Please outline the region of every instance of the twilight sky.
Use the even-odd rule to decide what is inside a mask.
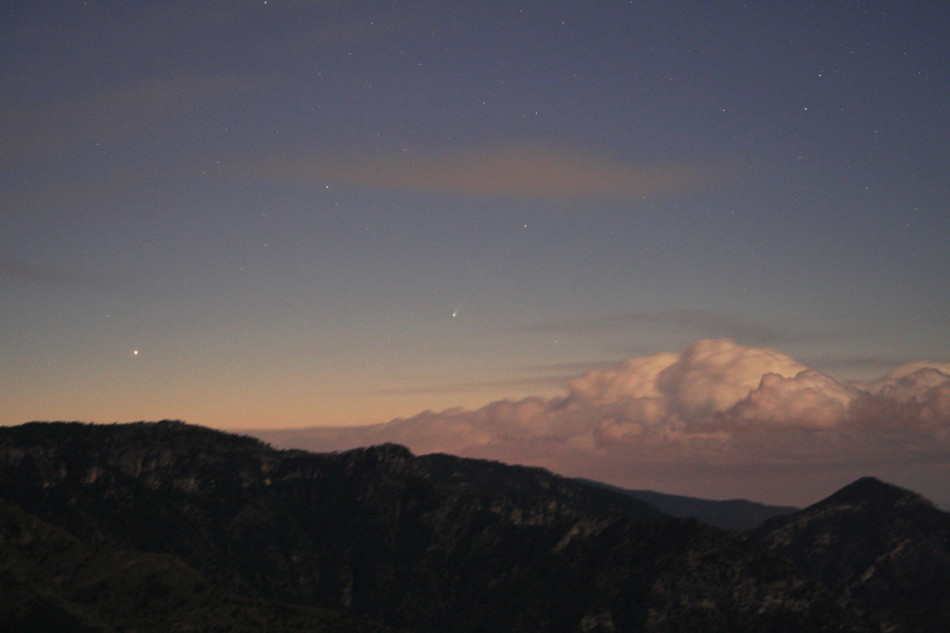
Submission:
[[[861,474],[878,474],[950,502],[950,417],[950,13],[938,2],[309,2],[228,0],[193,3],[6,2],[0,28],[0,424],[59,419],[104,422],[172,418],[229,430],[376,425],[357,439],[403,437],[411,446],[542,464],[569,474],[594,474],[624,485],[711,496],[769,496],[792,472],[812,477],[786,499],[805,503]],[[649,474],[623,466],[647,455],[654,461]]]

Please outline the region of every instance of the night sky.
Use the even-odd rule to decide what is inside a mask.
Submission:
[[[172,418],[228,430],[374,425],[332,445],[401,438],[415,450],[441,450],[547,466],[557,471],[680,493],[810,502],[863,474],[877,474],[950,503],[950,91],[950,11],[940,2],[261,2],[6,2],[0,29],[0,425],[37,420],[127,421]],[[315,431],[292,440],[319,448],[330,438]]]

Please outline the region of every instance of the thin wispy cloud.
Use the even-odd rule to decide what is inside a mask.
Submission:
[[[199,108],[209,107],[222,97],[235,95],[248,85],[240,80],[218,76],[151,78],[133,81],[98,90],[92,90],[65,102],[13,105],[5,107],[0,114],[0,136],[5,146],[3,162],[13,164],[19,161],[40,158],[47,159],[81,147],[93,147],[97,144],[127,142],[134,138],[159,136],[172,128],[187,124]]]
[[[98,280],[88,276],[84,276],[57,266],[44,265],[4,258],[0,258],[0,281],[40,285],[55,285],[85,283]]]
[[[617,366],[621,361],[577,361],[579,362],[556,363],[529,365],[523,368],[525,371],[536,372],[542,375],[560,374],[575,375],[589,371],[596,370],[605,370]]]
[[[912,359],[905,357],[882,355],[876,356],[860,355],[856,356],[840,355],[835,357],[817,356],[802,359],[810,366],[818,368],[828,372],[835,372],[879,375],[888,371],[894,367],[906,364]]]
[[[319,184],[332,183],[359,187],[382,188],[407,192],[486,196],[507,196],[550,199],[618,198],[673,194],[720,186],[732,176],[720,166],[699,164],[683,165],[636,165],[575,150],[558,149],[539,144],[517,144],[441,154],[423,155],[408,153],[389,155],[289,157],[265,161],[251,170],[258,176]]]
[[[411,386],[372,390],[336,392],[345,395],[378,396],[393,396],[439,394],[452,393],[478,393],[497,389],[548,386],[561,383],[560,378],[547,375],[535,375],[525,377],[505,379],[462,382],[443,382],[424,384],[415,384]]]
[[[701,310],[673,310],[652,312],[628,312],[594,316],[587,318],[546,321],[525,325],[522,329],[526,331],[567,332],[594,332],[611,331],[622,332],[642,325],[667,327],[692,335],[701,334],[747,341],[753,344],[762,345],[820,340],[832,335],[824,333],[795,333],[764,324],[744,320],[718,312]]]

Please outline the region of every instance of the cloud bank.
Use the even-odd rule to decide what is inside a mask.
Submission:
[[[440,452],[542,466],[567,475],[583,476],[632,487],[649,487],[703,496],[745,496],[779,502],[808,503],[865,473],[896,480],[912,475],[904,484],[937,496],[938,503],[950,498],[950,491],[926,483],[950,475],[950,364],[915,363],[898,367],[882,378],[864,383],[847,383],[810,368],[773,349],[741,346],[728,339],[697,341],[681,353],[666,353],[630,359],[615,368],[592,370],[564,382],[565,396],[494,402],[475,410],[428,411],[384,424],[364,427],[310,429],[260,435],[277,444],[319,450],[336,450],[389,441],[405,444],[417,453]]]

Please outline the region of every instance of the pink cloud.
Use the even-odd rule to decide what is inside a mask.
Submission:
[[[524,143],[494,146],[483,149],[432,155],[399,154],[389,155],[291,157],[268,161],[253,168],[253,174],[289,179],[431,193],[548,198],[624,197],[676,193],[717,185],[732,178],[721,165],[634,165],[573,150],[558,149],[538,144]]]
[[[950,436],[950,369],[947,365],[929,366],[915,365],[902,367],[892,372],[886,378],[870,383],[872,390],[863,392],[851,402],[850,413],[855,422],[870,426],[889,427],[922,430],[932,430],[941,432],[946,436]]]
[[[564,474],[591,477],[633,487],[646,487],[663,472],[660,488],[691,494],[752,497],[772,477],[774,486],[789,485],[789,472],[814,479],[824,477],[915,472],[922,477],[935,467],[950,468],[950,374],[948,365],[921,363],[903,367],[873,382],[849,384],[807,367],[777,350],[742,346],[724,339],[697,341],[682,352],[633,358],[611,369],[592,370],[564,382],[566,395],[548,399],[534,397],[494,402],[475,410],[454,409],[420,414],[374,426],[337,429],[318,428],[260,435],[279,444],[319,450],[336,450],[389,441],[402,443],[418,453],[439,452],[543,466]],[[793,495],[782,502],[798,502]]]
[[[681,354],[679,360],[663,372],[658,381],[659,387],[676,407],[678,413],[688,420],[700,420],[731,407],[751,392],[759,383],[763,375],[769,373],[785,376],[795,375],[806,368],[789,357],[771,349],[742,347],[726,339],[697,341]]]
[[[830,429],[842,426],[848,420],[848,406],[860,393],[856,388],[845,385],[816,370],[804,370],[789,379],[774,373],[763,374],[759,385],[740,401],[719,415],[719,422],[727,425],[740,426],[744,424],[787,428]]]

